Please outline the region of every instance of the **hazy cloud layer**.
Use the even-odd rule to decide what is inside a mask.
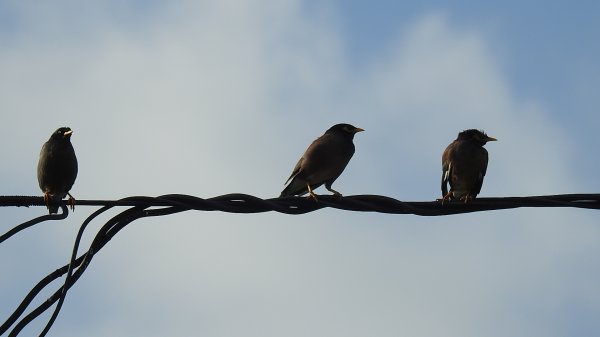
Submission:
[[[483,34],[458,28],[440,11],[419,16],[365,67],[351,68],[333,8],[305,8],[300,1],[184,2],[119,7],[116,3],[93,8],[72,3],[36,9],[14,2],[11,7],[17,18],[8,45],[0,51],[0,110],[3,115],[2,134],[6,194],[39,194],[34,172],[39,148],[56,126],[69,125],[75,130],[73,138],[81,170],[72,194],[83,200],[186,192],[203,198],[236,191],[267,197],[278,195],[291,169],[306,146],[332,124],[347,121],[368,130],[356,136],[357,154],[334,187],[345,194],[384,194],[407,200],[432,200],[439,196],[441,150],[464,128],[482,128],[501,141],[487,145],[491,159],[482,197],[572,192],[585,181],[572,172],[570,148],[577,142],[549,115],[542,102],[517,100]],[[240,215],[195,212],[132,223],[99,254],[83,278],[71,291],[52,334],[59,336],[145,335],[268,336],[534,336],[595,335],[600,329],[593,314],[600,311],[600,292],[596,285],[600,270],[592,257],[598,256],[600,235],[593,213],[584,211],[528,209],[436,218],[364,214],[325,210],[300,217],[276,214]],[[0,312],[5,318],[35,281],[66,261],[76,228],[89,210],[80,206],[67,222],[33,228],[0,247],[0,263],[11,278],[0,278],[0,292],[8,297]],[[43,210],[5,211],[6,227]]]

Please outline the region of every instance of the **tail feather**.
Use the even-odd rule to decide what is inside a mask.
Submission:
[[[303,180],[295,178],[284,188],[285,189],[281,192],[280,197],[285,197],[298,195],[299,196],[306,194],[308,191],[308,189],[306,184]]]
[[[47,193],[44,197],[49,214],[54,214],[58,213],[58,211],[62,202],[62,196],[60,199],[58,195],[54,195]]]
[[[48,206],[49,214],[54,214],[58,213],[58,209],[59,207],[54,205],[50,205]]]

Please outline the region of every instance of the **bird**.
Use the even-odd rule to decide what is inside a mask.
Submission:
[[[441,183],[442,195],[442,204],[448,200],[456,198],[466,203],[477,196],[480,192],[487,169],[488,163],[488,152],[483,146],[490,141],[498,141],[493,137],[487,136],[485,132],[474,129],[468,129],[459,133],[457,138],[444,150],[442,157],[442,166],[443,170]],[[450,191],[446,190],[449,183]]]
[[[78,165],[76,155],[70,139],[73,132],[69,127],[60,127],[51,135],[48,141],[44,143],[41,150],[37,168],[37,174],[39,186],[44,194],[44,200],[50,214],[58,213],[58,203],[67,195],[69,195],[69,204],[74,211],[75,200],[69,192],[75,182],[78,171]]]
[[[326,188],[336,196],[340,198],[342,194],[332,188],[332,184],[341,174],[349,162],[355,152],[355,147],[353,141],[355,134],[365,130],[342,122],[331,127],[321,136],[312,142],[297,163],[284,185],[288,184],[281,193],[279,197],[296,196],[301,196],[309,192],[309,197],[317,201],[317,197],[313,190],[324,184]]]

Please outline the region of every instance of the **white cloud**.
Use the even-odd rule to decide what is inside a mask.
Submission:
[[[420,17],[364,69],[349,69],[335,14],[306,12],[300,2],[260,1],[256,2],[181,2],[165,5],[137,26],[115,25],[105,8],[89,27],[91,40],[81,41],[75,36],[47,36],[37,29],[0,55],[0,111],[14,119],[12,125],[3,124],[0,140],[13,145],[17,136],[19,151],[4,151],[8,161],[19,165],[1,168],[15,177],[11,188],[37,194],[34,171],[38,148],[57,125],[72,125],[81,170],[73,194],[84,199],[183,193],[207,197],[236,191],[268,197],[277,195],[300,153],[331,124],[345,120],[368,130],[356,136],[357,154],[335,185],[343,194],[378,193],[409,200],[431,200],[439,195],[440,156],[443,149],[463,128],[483,128],[501,141],[488,145],[491,161],[483,196],[517,195],[568,192],[572,182],[564,163],[569,143],[546,114],[542,103],[516,101],[481,33],[457,29],[441,14]],[[597,290],[576,277],[587,268],[575,263],[583,256],[598,254],[598,232],[584,212],[554,210],[519,210],[436,218],[351,213],[327,210],[296,217],[276,214],[240,215],[195,212],[133,223],[108,244],[70,294],[55,328],[57,336],[106,334],[181,335],[333,336],[556,335],[574,323],[554,320],[567,299],[592,297],[586,308],[597,311],[600,304]],[[75,231],[63,227],[59,233],[47,228],[51,248],[66,255]],[[69,12],[67,8],[45,17],[53,32],[70,32],[60,21]],[[80,206],[69,221],[74,227],[89,209]],[[56,266],[30,265],[41,273]],[[535,320],[522,319],[533,312],[538,313]]]

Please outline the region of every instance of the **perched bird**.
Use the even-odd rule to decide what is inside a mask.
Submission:
[[[67,127],[61,127],[53,133],[48,141],[44,143],[41,150],[37,168],[37,174],[39,186],[44,194],[44,199],[50,214],[57,213],[58,209],[57,204],[67,195],[69,195],[69,204],[73,210],[75,201],[69,192],[75,181],[78,170],[78,165],[76,156],[70,138],[72,134],[72,130]]]
[[[290,182],[281,193],[280,197],[309,194],[309,196],[316,200],[316,196],[313,191],[324,183],[326,188],[337,196],[341,196],[340,193],[332,189],[331,185],[341,174],[351,159],[355,151],[353,140],[355,134],[365,130],[353,126],[349,124],[336,124],[330,128],[321,136],[311,143],[311,144],[297,163],[286,183]]]
[[[483,146],[490,141],[496,141],[497,139],[486,135],[483,131],[472,129],[459,132],[457,139],[452,142],[444,151],[442,157],[442,161],[443,171],[441,185],[443,199],[442,202],[450,199],[457,198],[466,203],[471,199],[475,198],[480,192],[488,163],[488,152]],[[450,190],[448,193],[447,186],[448,182],[450,186]]]

